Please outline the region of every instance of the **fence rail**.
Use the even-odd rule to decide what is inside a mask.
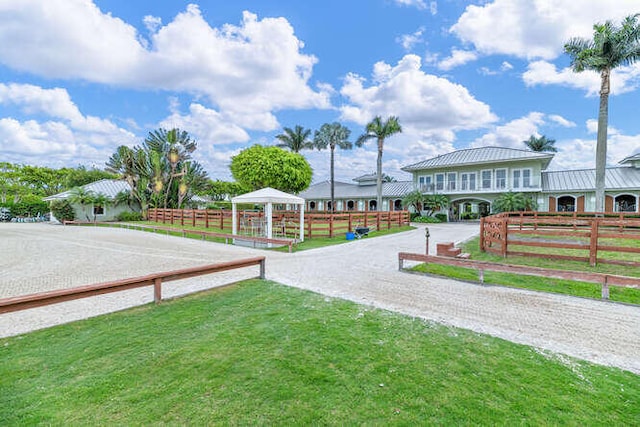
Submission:
[[[379,230],[410,225],[410,213],[405,211],[327,212],[310,212],[306,211],[304,217],[305,225],[304,230],[305,238],[322,237],[332,237],[352,230],[357,226],[370,227]],[[232,212],[227,210],[220,210],[206,209],[202,210],[180,209],[167,209],[153,208],[148,210],[148,219],[153,222],[206,227],[232,231]],[[285,236],[295,236],[298,231],[299,223],[299,211],[273,211],[273,222],[285,223]],[[237,223],[241,224],[241,218],[260,218],[264,216],[263,212],[245,211],[237,211]]]
[[[609,286],[640,289],[640,278],[599,273],[592,273],[525,266],[501,264],[483,261],[467,260],[419,254],[401,252],[398,254],[399,264],[399,270],[404,269],[404,261],[415,261],[425,263],[430,263],[464,268],[473,269],[478,271],[478,281],[484,284],[484,272],[489,271],[518,274],[530,276],[543,277],[587,282],[601,285],[601,295],[602,299],[609,299]]]
[[[601,263],[640,266],[640,261],[617,259],[611,254],[618,253],[640,254],[640,248],[633,243],[640,240],[640,215],[627,213],[564,213],[513,212],[498,214],[481,219],[480,236],[480,250],[506,257],[510,255],[550,258],[588,262],[592,266]],[[566,249],[575,254],[553,254],[511,249],[515,246],[528,248],[527,247]],[[614,244],[619,242],[608,242],[604,239],[620,239],[629,245]]]
[[[226,244],[234,240],[248,241],[253,243],[255,248],[257,243],[262,243],[273,244],[279,246],[287,246],[290,254],[294,245],[298,240],[286,238],[270,238],[255,236],[239,235],[235,235],[228,233],[221,233],[198,230],[184,229],[151,225],[144,225],[128,223],[94,222],[64,221],[63,225],[91,225],[98,226],[98,225],[110,227],[131,229],[144,230],[148,230],[153,232],[164,231],[168,234],[171,233],[181,233],[183,238],[188,234],[201,236],[203,238],[208,237],[224,239]]]
[[[162,283],[235,269],[259,265],[260,269],[259,278],[265,279],[265,257],[254,257],[233,261],[187,268],[151,274],[143,276],[66,289],[0,299],[0,314],[33,308],[82,298],[149,286],[154,286],[154,302],[159,303],[162,299]]]

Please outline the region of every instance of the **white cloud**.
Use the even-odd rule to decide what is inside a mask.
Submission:
[[[585,90],[589,96],[595,96],[599,95],[601,80],[600,75],[594,71],[586,71],[579,73],[574,72],[568,67],[558,71],[555,65],[546,61],[536,61],[529,64],[527,70],[523,75],[523,80],[527,86],[556,84],[575,88]],[[611,94],[615,95],[635,90],[640,82],[640,63],[632,66],[625,66],[613,70],[611,74]]]
[[[431,1],[429,4],[429,9],[431,14],[435,16],[438,12],[438,6],[437,1]]]
[[[477,148],[489,146],[498,146],[522,149],[526,148],[522,142],[527,139],[532,135],[537,134],[539,127],[545,124],[545,114],[538,112],[531,112],[526,116],[513,120],[501,126],[496,126],[493,130],[472,142],[470,146],[473,148]]]
[[[549,115],[548,118],[553,122],[554,122],[563,127],[570,128],[576,127],[576,125],[574,122],[570,121],[559,115]]]
[[[366,79],[354,74],[348,74],[340,91],[349,103],[341,108],[341,119],[364,125],[376,115],[385,116],[397,115],[406,133],[427,138],[434,138],[440,141],[450,141],[454,139],[454,132],[459,130],[483,128],[496,120],[488,105],[475,99],[464,86],[453,83],[446,79],[424,73],[421,69],[421,59],[415,55],[407,55],[394,66],[381,62],[375,64],[373,74],[374,85],[365,87]]]
[[[162,21],[160,17],[150,16],[152,15],[148,15],[143,18],[143,22],[148,31],[152,33],[155,33],[160,26],[161,28],[162,22]]]
[[[198,103],[192,103],[189,108],[189,113],[184,115],[180,114],[178,110],[173,110],[172,114],[168,117],[161,121],[159,125],[166,128],[178,128],[188,130],[191,135],[198,141],[200,147],[206,145],[217,145],[241,142],[245,142],[249,140],[249,135],[241,128],[228,120],[215,110],[209,109]]]
[[[415,7],[420,10],[424,10],[428,8],[424,0],[394,0],[396,4],[400,5],[401,6],[406,6]]]
[[[512,64],[506,61],[503,61],[500,68],[502,72],[507,71],[509,71],[514,68]]]
[[[465,42],[472,43],[479,52],[486,54],[505,54],[528,59],[540,58],[548,60],[556,58],[562,53],[564,43],[572,37],[591,37],[593,32],[592,27],[594,23],[610,19],[618,22],[624,16],[638,12],[638,0],[616,0],[615,2],[603,0],[535,0],[495,0],[482,5],[469,5],[450,30]]]
[[[405,34],[400,36],[396,38],[396,42],[400,44],[406,51],[410,51],[416,44],[424,43],[423,35],[424,31],[424,27],[420,27],[417,31],[411,34]]]
[[[437,65],[439,69],[447,71],[452,69],[458,66],[463,65],[469,62],[476,60],[478,57],[477,53],[472,51],[460,50],[453,48],[450,56],[444,59]]]
[[[326,108],[330,107],[329,94],[311,89],[308,84],[316,58],[302,53],[303,44],[295,35],[292,27],[285,18],[267,18],[260,20],[253,14],[244,11],[240,25],[226,25],[214,29],[205,21],[196,5],[190,5],[166,25],[152,17],[145,18],[145,24],[153,31],[148,40],[141,37],[134,27],[120,19],[104,13],[91,0],[24,0],[19,2],[0,2],[0,18],[12,24],[0,26],[0,61],[9,67],[49,78],[78,79],[127,87],[182,91],[208,97],[221,113],[229,113],[239,125],[258,130],[272,130],[278,126],[273,111],[285,108]]]
[[[558,170],[581,169],[593,169],[595,166],[595,153],[596,141],[595,134],[593,139],[582,139],[578,138],[564,141],[560,141],[556,144],[558,151],[549,169]],[[607,164],[610,166],[617,166],[618,162],[640,150],[640,134],[636,135],[626,135],[616,131],[608,136],[607,145]],[[590,131],[591,126],[588,124]]]

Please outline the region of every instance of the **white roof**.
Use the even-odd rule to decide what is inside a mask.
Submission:
[[[292,195],[270,187],[268,187],[249,193],[248,193],[232,198],[232,203],[266,203],[289,204],[299,204],[303,205],[305,201],[303,198]]]
[[[85,190],[90,191],[96,194],[101,194],[109,198],[114,198],[120,191],[129,191],[130,187],[126,181],[122,180],[102,179],[82,186]],[[72,190],[68,190],[45,198],[42,200],[49,201],[59,199],[67,199],[72,194]]]

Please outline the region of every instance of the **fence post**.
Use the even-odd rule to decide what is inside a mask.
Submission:
[[[502,219],[501,217],[502,222],[501,226],[502,230],[502,235],[503,239],[502,246],[502,256],[506,258],[508,249],[508,219],[507,217],[503,217]]]
[[[401,253],[399,253],[398,256],[398,260],[399,264],[398,265],[398,269],[401,271],[403,268],[403,258]]]
[[[154,301],[156,304],[160,303],[162,299],[161,292],[162,279],[158,277],[154,279]]]
[[[331,212],[329,214],[329,237],[332,238],[334,237],[333,228],[333,224],[334,214],[335,213]]]
[[[265,279],[266,276],[265,273],[266,268],[265,267],[266,259],[264,258],[260,260],[260,279]]]
[[[598,242],[599,224],[599,220],[593,218],[591,226],[590,240],[589,257],[589,262],[591,267],[596,266],[597,262],[597,248]]]
[[[192,226],[194,227],[196,226],[196,222],[197,210],[193,209],[192,211],[191,209],[192,215]]]
[[[380,229],[380,224],[382,211],[377,211],[376,214],[376,231],[379,231]]]
[[[425,227],[425,240],[426,238],[425,253],[427,255],[429,255],[429,243],[430,233],[428,227]]]
[[[608,275],[605,275],[604,278],[602,285],[601,295],[602,299],[607,300],[608,300],[610,296],[609,293],[608,279]]]
[[[480,222],[480,248],[481,252],[485,252],[485,228],[486,224],[485,217],[481,217]]]
[[[350,211],[348,214],[348,231],[352,231],[353,230],[352,225],[352,214]]]
[[[484,271],[481,267],[479,270],[478,268],[478,280],[480,284],[484,284]]]

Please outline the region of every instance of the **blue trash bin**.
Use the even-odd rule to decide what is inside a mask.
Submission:
[[[355,235],[354,232],[347,232],[346,235],[346,240],[353,240],[355,239]]]

